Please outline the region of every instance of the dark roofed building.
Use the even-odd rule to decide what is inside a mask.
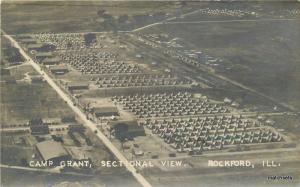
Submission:
[[[30,76],[31,83],[40,83],[44,82],[44,78],[42,76],[38,75],[34,76]]]
[[[68,124],[69,128],[69,132],[76,132],[74,131],[79,132],[85,132],[85,127],[81,124],[77,122],[68,122],[65,124]]]
[[[66,115],[68,116],[64,116],[61,118],[61,122],[68,125],[69,129],[69,132],[73,132],[75,131],[79,132],[83,132],[85,131],[85,127],[81,124],[77,122],[75,115]]]
[[[36,118],[31,120],[30,119],[29,124],[32,136],[33,135],[42,135],[49,134],[49,129],[48,125],[44,124],[41,118]]]
[[[89,88],[89,84],[87,83],[73,82],[69,82],[67,86],[69,91],[80,90],[84,90]]]
[[[93,112],[94,116],[98,118],[100,117],[104,117],[119,116],[119,113],[117,107],[113,106],[109,106],[105,107],[101,107],[93,108]]]
[[[61,143],[53,141],[44,141],[39,143],[38,144],[37,142],[36,147],[40,155],[44,161],[53,161],[54,165],[56,165],[61,161],[70,159],[70,156],[63,146],[62,147]]]
[[[68,116],[64,116],[61,118],[61,122],[63,123],[72,122],[76,122],[76,120],[75,115],[66,115]]]
[[[111,130],[114,136],[119,139],[124,139],[126,138],[131,139],[138,136],[145,136],[145,131],[143,126],[138,124],[137,121],[117,121],[113,122],[110,122]]]

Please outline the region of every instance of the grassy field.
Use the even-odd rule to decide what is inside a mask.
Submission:
[[[98,175],[92,177],[68,174],[51,174],[43,172],[37,171],[30,171],[18,170],[3,168],[1,174],[2,184],[6,186],[16,187],[21,186],[25,187],[38,186],[57,186],[55,187],[62,186],[95,186],[100,187],[104,186],[137,187],[141,186],[135,181],[133,177],[128,174],[125,170],[120,168],[114,169],[113,173]],[[15,178],[18,177],[18,180]]]
[[[1,83],[1,123],[11,124],[16,123],[20,121],[29,120],[35,117],[48,118],[58,118],[62,116],[72,114],[71,110],[68,107],[46,83],[36,84],[31,85],[26,83],[9,84]]]
[[[236,1],[233,3],[230,1],[215,1],[213,2],[194,2],[192,6],[197,6],[198,9],[205,9],[209,7],[210,11],[226,10],[230,12],[235,10],[236,12],[240,11],[241,14],[210,14],[204,13],[200,11],[194,13],[183,17],[178,17],[172,21],[189,21],[212,20],[221,20],[244,19],[248,19],[279,18],[292,18],[299,17],[299,15],[293,14],[287,11],[288,10],[299,9],[299,2],[285,1]],[[186,6],[191,6],[190,4]]]
[[[1,7],[2,13],[2,27],[6,32],[15,34],[22,33],[58,32],[67,32],[110,31],[113,29],[130,30],[140,26],[146,25],[165,18],[165,13],[176,14],[178,11],[178,6],[173,3],[163,2],[114,2],[104,1],[100,2],[94,1],[90,2],[76,1],[74,2],[71,1],[67,2],[21,2],[23,3],[9,2],[3,3]],[[112,17],[109,17],[110,21],[104,22],[102,17],[97,14],[99,10],[105,10],[105,13]],[[179,11],[187,11],[193,8],[191,7],[186,7]],[[125,16],[123,21],[119,21],[120,16]]]
[[[167,33],[173,37],[177,37],[182,38],[186,45],[196,49],[201,50],[214,57],[222,58],[223,62],[217,70],[228,77],[241,82],[247,85],[288,103],[300,109],[300,57],[299,53],[300,47],[300,20],[294,20],[292,21],[276,21],[248,22],[214,23],[184,24],[180,24],[160,25],[144,31],[144,33],[158,33],[162,32]]]

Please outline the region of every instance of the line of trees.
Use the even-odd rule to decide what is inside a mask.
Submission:
[[[11,46],[7,47],[4,51],[4,53],[6,57],[7,61],[11,62],[9,63],[18,62],[23,62],[24,60],[23,56],[20,54],[19,49]]]

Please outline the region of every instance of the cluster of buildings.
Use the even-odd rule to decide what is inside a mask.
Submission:
[[[165,86],[170,85],[168,86],[175,85],[188,85],[192,84],[192,81],[187,79],[181,78],[176,77],[169,74],[137,74],[135,75],[126,75],[120,76],[104,77],[92,78],[92,81],[95,81],[95,84],[100,88],[122,87],[131,87],[150,86]]]
[[[198,60],[194,58],[192,58],[185,54],[170,48],[164,48],[162,52],[165,54],[170,56],[184,63],[189,64],[195,65],[198,66],[199,64]],[[140,35],[137,39],[147,45],[152,47],[153,48],[159,48],[159,46],[155,43],[162,43],[158,40],[150,41],[147,39],[145,39],[141,36]],[[148,38],[150,38],[146,35],[143,37]],[[167,46],[172,46],[167,43],[166,47]]]
[[[65,53],[61,55],[64,62],[68,63],[69,64],[74,68],[82,73],[87,74],[108,74],[129,73],[140,73],[142,72],[140,68],[136,65],[127,63],[123,61],[119,61],[115,60],[115,56],[113,54],[107,53],[106,53],[95,55],[92,53],[76,54],[78,53]]]
[[[170,72],[148,73],[141,67],[124,59],[123,54],[113,53],[109,50],[91,47],[86,44],[81,34],[42,34],[37,36],[39,40],[55,46],[59,65],[52,64],[49,69],[52,74],[64,74],[71,69],[82,73],[83,79],[65,81],[65,85],[75,102],[85,113],[87,118],[102,125],[104,120],[110,134],[119,139],[131,139],[137,136],[145,135],[144,127],[148,128],[179,152],[193,152],[220,149],[224,147],[233,145],[282,141],[281,136],[272,130],[261,127],[255,120],[231,115],[233,109],[225,105],[232,102],[227,99],[222,102],[213,101],[202,95],[191,86],[194,82],[188,78],[170,74]],[[200,66],[198,59],[202,52],[191,54],[191,51],[180,51],[165,47],[161,52],[185,63]],[[93,102],[98,99],[79,99],[75,93],[79,90],[89,90],[99,97],[98,93],[109,97],[107,103],[101,103]],[[53,53],[34,53],[36,60],[41,63],[53,59]],[[157,41],[152,42],[141,37],[136,37],[142,42],[155,48],[159,48]],[[131,121],[123,121],[122,113],[127,111],[133,114]],[[99,44],[101,40],[115,41],[97,34],[95,43]],[[139,87],[146,87],[137,94]],[[136,58],[142,59],[141,55],[137,54]],[[63,68],[60,63],[65,63]],[[123,61],[119,60],[122,55]],[[79,135],[70,134],[75,137]],[[110,90],[117,90],[116,93]],[[91,89],[95,87],[99,90]]]
[[[54,50],[56,46],[51,43],[46,43],[42,41],[35,37],[35,35],[28,34],[24,34],[22,35],[18,35],[18,38],[20,42],[24,45],[25,45],[26,49],[31,53],[32,53],[36,51],[40,52],[41,51],[45,51]]]
[[[42,33],[40,34],[34,35],[35,39],[36,39],[43,43],[47,43],[51,44],[55,46],[57,50],[79,50],[87,48],[86,44],[85,46],[85,41],[83,35],[83,34],[74,33],[56,34],[46,33]],[[96,45],[96,43],[93,44]],[[91,47],[90,45],[89,48]],[[95,47],[97,46],[92,46]]]
[[[289,15],[296,16],[300,16],[300,9],[292,9],[290,10],[286,10],[286,11]]]
[[[37,153],[38,151],[39,158],[37,157],[33,160],[37,160],[38,163],[40,158],[44,163],[47,162],[52,164],[50,165],[45,165],[45,167],[58,166],[61,161],[68,161],[80,158],[83,152],[79,151],[78,153],[74,154],[70,154],[69,148],[74,147],[83,147],[88,148],[88,146],[93,146],[89,138],[85,136],[85,129],[83,125],[77,122],[74,116],[66,116],[57,121],[59,119],[50,120],[38,118],[34,118],[30,120],[28,124],[30,129],[30,133],[39,141],[35,145]],[[70,143],[66,143],[70,146],[65,146],[64,142],[68,142],[69,136],[74,144],[74,146]],[[88,158],[80,159],[78,160],[83,160]]]
[[[207,117],[195,117],[176,119],[172,118],[172,119],[157,120],[149,119],[141,121],[140,124],[150,129],[152,133],[156,134],[166,142],[176,149],[178,152],[201,151],[220,149],[227,146],[234,145],[245,144],[260,143],[277,142],[282,140],[282,137],[277,133],[269,129],[261,127],[261,124],[251,119],[244,118],[241,116],[235,116],[231,115],[229,116],[219,115],[221,116]]]
[[[85,50],[78,52],[80,51],[73,52],[75,51],[67,51],[60,54],[63,60],[70,61],[70,60],[89,61],[105,61],[103,62],[110,61],[115,61],[118,55],[114,53],[110,52],[100,52],[93,50],[89,49],[85,49]]]
[[[225,113],[229,112],[229,109],[222,105],[215,103],[210,103],[206,97],[197,98],[193,97],[193,94],[188,92],[177,92],[173,93],[165,93],[149,94],[126,96],[116,96],[111,99],[121,105],[124,110],[129,110],[140,118],[162,117],[183,116],[197,115],[206,114],[214,114]]]
[[[218,9],[204,8],[206,9],[201,9],[199,12],[204,15],[213,16],[223,16],[238,17],[242,17],[252,15],[250,16],[255,16],[259,15],[255,12],[247,11],[243,10],[233,9],[234,10],[223,8],[225,9]]]
[[[48,135],[52,132],[51,131],[67,130],[65,131],[83,131],[84,129],[85,128],[81,124],[76,121],[75,116],[74,119],[68,120],[63,119],[63,118],[59,120],[58,119],[54,120],[50,120],[38,118],[34,118],[30,120],[29,120],[28,124],[25,125],[25,127],[29,126],[30,131],[29,131],[32,135],[36,136],[43,135]]]
[[[106,48],[109,46],[106,44],[116,44],[116,41],[104,35],[102,35],[91,33],[87,33],[83,34],[79,33],[63,33],[59,34],[51,33],[39,33],[41,34],[32,35],[35,39],[41,41],[39,42],[51,44],[55,46],[57,50],[78,51],[82,51],[88,49],[101,49]],[[88,40],[88,44],[87,46],[87,42]]]

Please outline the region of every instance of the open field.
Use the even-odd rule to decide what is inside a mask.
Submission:
[[[71,174],[52,174],[40,172],[38,171],[24,172],[24,170],[20,170],[4,168],[1,168],[2,173],[1,174],[2,184],[11,186],[12,187],[17,187],[21,185],[24,186],[42,186],[46,185],[57,186],[63,186],[67,185],[72,186],[85,186],[87,185],[95,187],[102,187],[109,185],[113,185],[117,187],[139,187],[140,185],[135,181],[133,179],[126,171],[120,171],[120,168],[116,169],[114,173],[105,173],[100,176],[96,174],[96,177],[90,176]],[[17,176],[19,180],[15,180]]]
[[[52,32],[74,32],[105,31],[109,31],[117,29],[122,30],[129,30],[161,20],[166,18],[166,13],[170,13],[167,17],[178,13],[178,6],[173,3],[163,2],[110,2],[106,1],[102,2],[83,2],[78,1],[74,2],[27,2],[11,3],[7,2],[2,4],[1,8],[2,12],[2,24],[8,33],[29,33]],[[99,10],[106,10],[107,17],[103,18],[97,14]],[[187,11],[192,7],[187,7],[182,10]]]
[[[182,16],[179,16],[175,19],[171,20],[172,22],[193,21],[206,21],[235,20],[255,19],[276,18],[294,18],[299,17],[299,12],[295,12],[291,10],[297,10],[296,7],[300,5],[296,2],[288,1],[290,2],[278,1],[270,1],[272,2],[264,1],[247,1],[249,2],[241,1],[237,1],[233,3],[226,1],[221,2],[214,2],[206,3],[208,2],[194,3],[194,4],[198,9],[194,12],[190,14]]]
[[[44,118],[54,118],[66,116],[71,114],[71,111],[63,101],[57,97],[57,95],[47,84],[43,83],[35,84],[31,85],[27,83],[23,83],[11,84],[1,83],[1,123],[13,124],[14,123],[23,122],[35,118],[39,117]]]
[[[300,121],[299,116],[295,116],[277,117],[275,116],[271,118],[275,121],[277,122],[274,125],[275,128],[279,129],[284,130],[282,133],[288,134],[289,138],[290,136],[292,140],[300,142],[299,141],[300,135],[300,131],[299,127],[300,125]]]
[[[180,37],[181,41],[191,48],[201,50],[214,57],[224,59],[216,68],[216,71],[226,76],[258,90],[266,94],[288,103],[299,109],[300,105],[299,100],[299,94],[300,89],[299,84],[300,79],[299,75],[300,61],[299,51],[300,25],[300,20],[294,20],[290,21],[268,21],[256,22],[208,23],[191,23],[169,24],[161,25],[142,31],[145,33],[167,33],[171,38]]]

